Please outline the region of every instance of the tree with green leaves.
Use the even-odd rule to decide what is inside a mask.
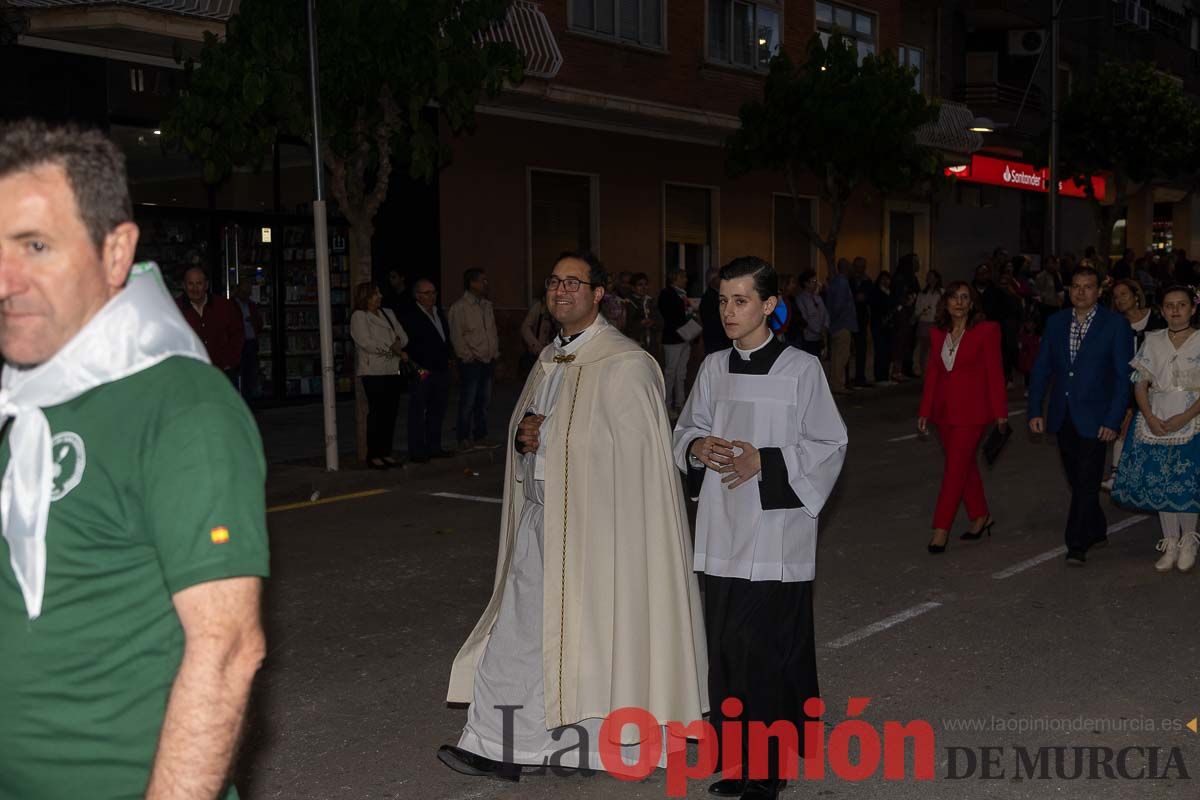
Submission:
[[[915,70],[900,66],[889,53],[881,57],[869,56],[859,62],[853,43],[835,32],[826,46],[818,35],[809,42],[806,61],[796,66],[784,53],[772,58],[761,101],[747,102],[740,111],[741,127],[727,142],[729,166],[735,175],[761,168],[784,173],[792,196],[799,201],[802,175],[815,175],[819,198],[832,210],[822,232],[800,213],[795,221],[801,233],[821,251],[832,274],[836,266],[838,240],[847,208],[856,190],[866,183],[882,193],[915,189],[936,180],[942,163],[935,152],[917,143],[916,130],[936,119],[938,109],[914,89]]]
[[[1092,207],[1096,226],[1098,250],[1107,258],[1111,250],[1113,224],[1132,195],[1155,180],[1183,179],[1190,184],[1200,164],[1200,150],[1196,144],[1200,131],[1200,110],[1178,82],[1146,62],[1125,63],[1109,62],[1101,66],[1092,80],[1069,96],[1060,110],[1060,173],[1083,188]],[[1090,176],[1105,173],[1111,176],[1111,202],[1096,196]],[[1046,150],[1044,140],[1036,154],[1044,157]]]
[[[483,94],[493,96],[508,82],[519,82],[523,76],[523,56],[514,44],[482,41],[480,33],[506,15],[510,0],[326,0],[317,4],[323,163],[330,173],[329,190],[350,225],[354,282],[370,279],[374,217],[385,198],[393,168],[406,168],[412,176],[431,179],[449,155],[431,115],[435,112],[452,134],[472,127],[474,109]],[[198,66],[188,64],[188,88],[162,126],[167,146],[177,146],[202,163],[206,182],[219,183],[240,165],[261,166],[283,136],[311,141],[306,17],[304,3],[287,0],[243,0],[239,13],[229,20],[224,40],[207,34]]]

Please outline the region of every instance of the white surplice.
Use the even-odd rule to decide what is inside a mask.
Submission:
[[[833,489],[843,463],[848,440],[846,428],[836,406],[818,358],[790,346],[777,357],[766,374],[730,374],[730,349],[709,355],[702,364],[690,396],[677,423],[673,439],[676,464],[686,472],[689,465],[687,450],[696,438],[711,435],[750,443],[756,448],[780,448],[787,473],[787,482],[804,507],[763,510],[759,484],[763,475],[731,491],[721,483],[721,475],[709,469],[704,475],[696,524],[694,569],[708,575],[762,581],[812,581],[815,577],[817,517]],[[754,351],[733,349],[731,357],[749,359]]]

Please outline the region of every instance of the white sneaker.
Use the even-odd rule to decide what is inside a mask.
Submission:
[[[1197,551],[1200,546],[1200,534],[1194,531],[1183,535],[1180,546],[1177,567],[1181,572],[1189,572],[1194,566],[1196,561]]]
[[[1155,567],[1156,570],[1163,573],[1168,572],[1174,568],[1179,554],[1179,538],[1161,538],[1157,544],[1156,550],[1163,553],[1162,557],[1156,562]]]

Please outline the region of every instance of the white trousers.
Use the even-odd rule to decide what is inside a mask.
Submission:
[[[686,400],[685,388],[688,357],[691,347],[689,342],[679,344],[664,344],[665,367],[664,371],[665,393],[665,404],[668,409],[681,409]]]

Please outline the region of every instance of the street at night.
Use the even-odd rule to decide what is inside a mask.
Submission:
[[[841,406],[851,435],[847,461],[837,492],[822,518],[816,588],[818,667],[828,729],[843,721],[849,697],[871,698],[863,717],[882,733],[884,721],[928,720],[936,735],[936,780],[905,781],[884,781],[882,766],[869,781],[846,781],[832,775],[785,790],[784,797],[940,797],[1069,798],[1194,797],[1200,738],[1184,726],[1200,713],[1200,645],[1189,604],[1196,596],[1195,575],[1154,572],[1155,520],[1105,505],[1112,533],[1110,546],[1093,554],[1083,570],[1065,567],[1061,545],[1068,493],[1052,441],[1033,442],[1016,414],[1017,432],[985,482],[996,523],[993,535],[979,542],[951,541],[946,554],[934,557],[924,551],[942,458],[937,442],[913,436],[917,394],[903,387],[863,392]],[[274,571],[267,592],[269,654],[259,679],[239,781],[248,798],[664,798],[665,774],[661,769],[644,782],[626,784],[602,773],[589,778],[526,774],[517,786],[454,774],[435,760],[437,746],[457,741],[467,712],[444,704],[451,660],[487,603],[495,573],[502,471],[498,451],[445,462],[434,470],[409,469],[344,487],[344,493],[386,488],[383,494],[269,514]],[[1057,778],[1052,750],[1048,779],[1019,779],[1017,749],[1056,748],[1159,748],[1159,774],[1177,747],[1184,767],[1162,780],[1101,780],[1073,779],[1075,752],[1067,750],[1064,779]],[[949,779],[948,748],[969,748],[976,754],[973,774],[964,753],[956,753],[958,780]],[[1002,748],[986,780],[979,754],[983,747]],[[1144,771],[1149,755],[1130,754],[1128,774]],[[271,497],[278,504],[299,498],[310,486],[299,487]],[[692,780],[687,797],[704,798],[707,780]],[[1010,398],[1014,409],[1023,407],[1019,390]]]

